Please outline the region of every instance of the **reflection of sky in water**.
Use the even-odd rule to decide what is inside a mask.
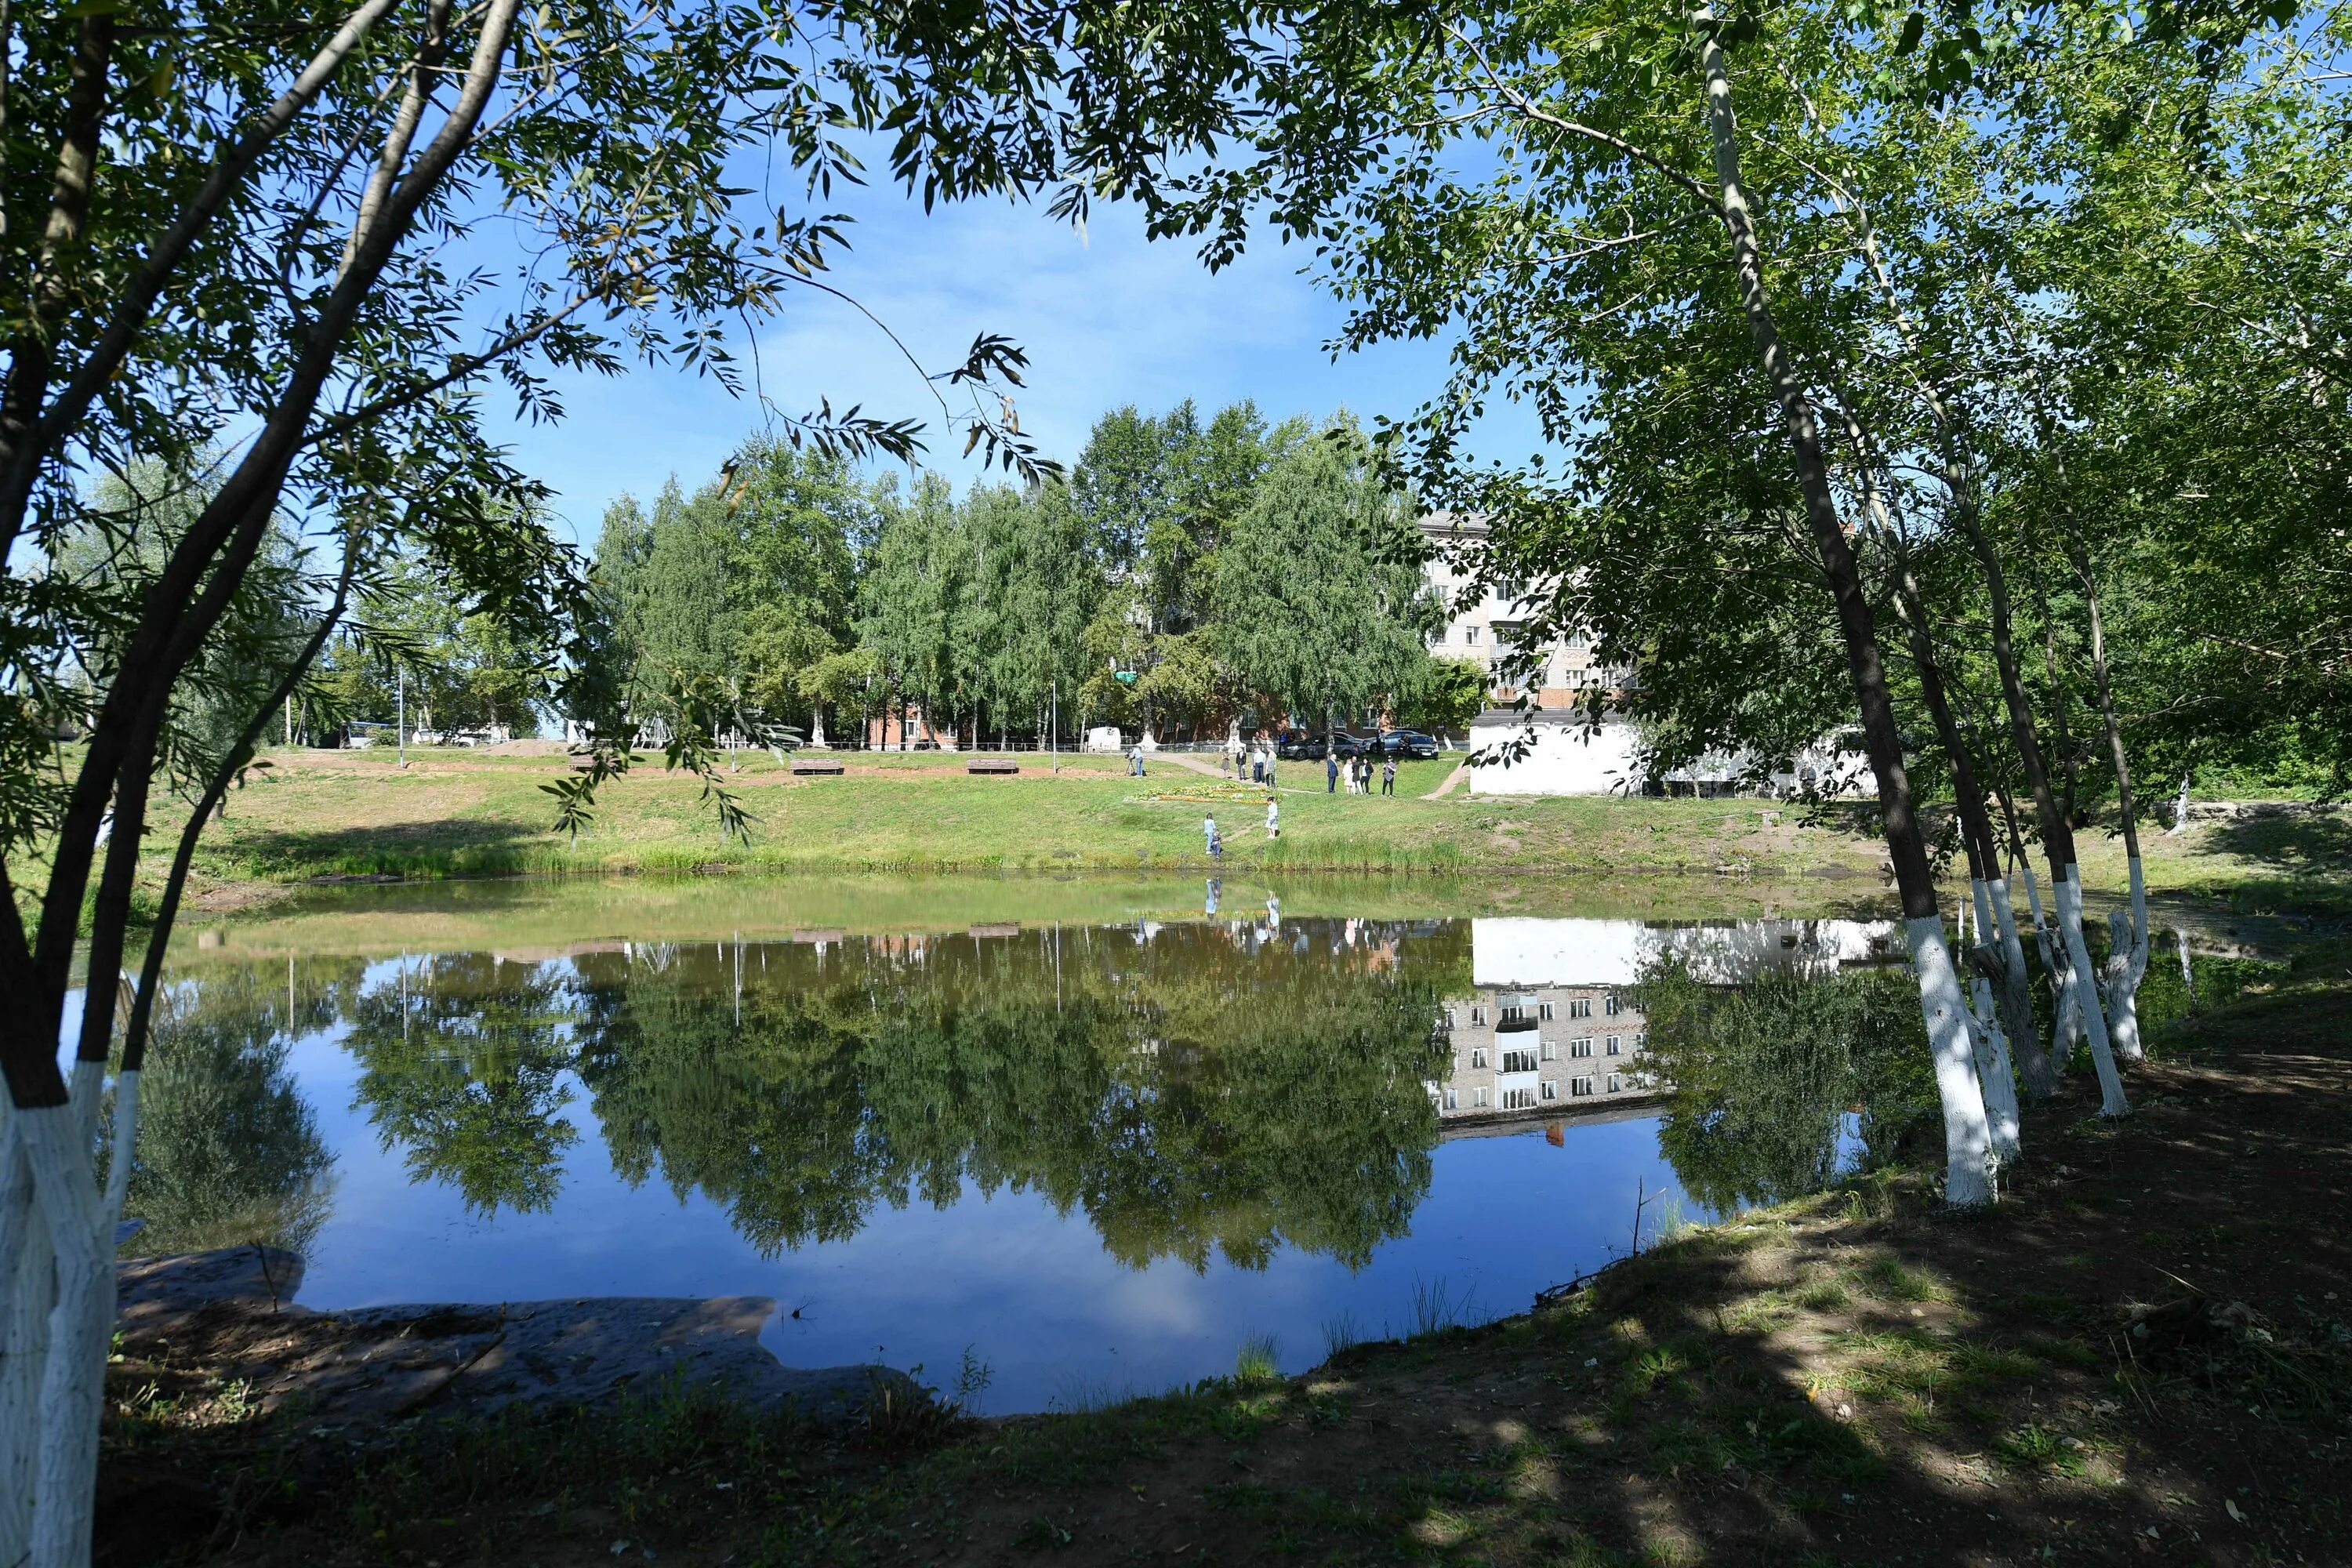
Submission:
[[[876,1204],[857,1235],[763,1259],[734,1232],[723,1209],[698,1191],[680,1203],[659,1177],[634,1188],[611,1170],[585,1094],[574,1081],[565,1116],[580,1132],[565,1161],[560,1198],[543,1214],[472,1216],[447,1184],[412,1182],[399,1148],[384,1152],[353,1093],[361,1072],[334,1027],[299,1041],[290,1063],[337,1158],[334,1212],[311,1257],[299,1300],[317,1309],[428,1300],[519,1300],[588,1295],[773,1295],[782,1307],[765,1339],[787,1364],[823,1365],[879,1359],[950,1384],[967,1345],[995,1370],[982,1406],[992,1414],[1037,1408],[1080,1394],[1149,1392],[1228,1370],[1244,1336],[1273,1334],[1286,1371],[1322,1360],[1328,1325],[1348,1318],[1364,1338],[1412,1326],[1417,1291],[1440,1285],[1476,1320],[1524,1310],[1534,1293],[1622,1255],[1631,1237],[1637,1189],[1652,1195],[1644,1234],[1678,1197],[1650,1119],[1568,1124],[1557,1147],[1539,1125],[1508,1134],[1447,1141],[1432,1151],[1433,1181],[1404,1237],[1389,1241],[1354,1275],[1337,1260],[1284,1246],[1261,1271],[1213,1258],[1203,1274],[1167,1258],[1138,1271],[1111,1257],[1082,1211],[1062,1217],[1036,1193],[965,1194],[942,1211],[917,1197],[903,1209]]]

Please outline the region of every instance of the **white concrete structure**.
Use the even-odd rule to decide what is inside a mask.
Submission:
[[[1638,794],[1643,773],[1637,755],[1637,731],[1629,722],[1607,721],[1591,731],[1580,719],[1500,712],[1484,715],[1472,728],[1469,788],[1472,795],[1540,795]]]

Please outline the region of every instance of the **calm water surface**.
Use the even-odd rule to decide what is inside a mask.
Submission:
[[[1884,962],[1892,928],[1864,921],[1444,918],[1389,912],[1290,914],[1268,889],[1195,886],[1181,909],[1157,889],[1148,913],[1111,921],[1093,893],[1079,921],[1004,918],[904,931],[779,923],[717,935],[669,917],[632,931],[626,897],[571,925],[520,903],[487,924],[436,917],[397,927],[299,922],[193,933],[148,1076],[148,1138],[133,1200],[158,1247],[278,1238],[309,1257],[300,1300],[314,1307],[617,1294],[774,1296],[768,1342],[793,1365],[880,1360],[951,1384],[967,1355],[992,1369],[982,1408],[999,1413],[1070,1405],[1229,1371],[1244,1339],[1270,1336],[1286,1370],[1321,1361],[1331,1339],[1409,1331],[1436,1314],[1473,1321],[1524,1309],[1534,1292],[1605,1263],[1673,1218],[1705,1215],[1663,1152],[1633,979],[1663,955],[1709,984],[1777,966],[1828,973]]]

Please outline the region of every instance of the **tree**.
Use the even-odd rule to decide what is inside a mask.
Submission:
[[[1397,709],[1397,720],[1403,725],[1439,732],[1465,729],[1484,710],[1488,694],[1487,670],[1475,660],[1454,658],[1425,658],[1406,683]]]
[[[26,1349],[0,1375],[0,1560],[44,1568],[86,1561],[111,1271],[111,1194],[98,1189],[89,1144],[113,1034],[109,1008],[87,1008],[70,1080],[56,1057],[85,908],[89,973],[119,973],[176,691],[222,638],[278,519],[290,513],[326,547],[299,604],[312,624],[299,655],[194,793],[149,947],[164,947],[197,824],[383,558],[403,542],[436,564],[450,599],[554,633],[583,596],[574,562],[533,520],[538,490],[479,429],[477,391],[499,377],[530,417],[561,416],[549,371],[616,371],[629,353],[737,379],[722,332],[816,284],[849,219],[824,205],[861,177],[849,143],[887,130],[889,174],[929,201],[1053,188],[1066,214],[1224,133],[1234,110],[1218,89],[1244,66],[1259,14],[1079,1],[1041,8],[656,0],[651,8],[530,13],[515,1],[356,0],[347,10],[154,1],[7,16],[10,147],[0,211],[14,243],[0,264],[0,986],[15,1004],[0,1025],[0,1066],[12,1102],[0,1152],[0,1332]],[[28,566],[77,528],[126,526],[85,502],[78,476],[144,459],[190,473],[226,430],[241,443],[148,581],[92,591]],[[983,336],[941,384],[973,401],[955,422],[1012,466],[1036,468],[1030,446],[981,394],[1024,362],[1012,344]],[[822,405],[777,427],[832,452],[911,457],[918,427]],[[137,1079],[157,973],[147,963],[127,1017],[113,1105],[117,1143],[135,1139]],[[559,821],[579,826],[636,737],[600,733],[588,772],[558,785]],[[711,774],[712,693],[686,692],[667,760]],[[807,198],[777,205],[732,184],[730,170],[766,149]],[[58,677],[101,644],[115,649],[85,704]],[[89,737],[68,759],[53,751],[58,721],[79,711]],[[718,790],[721,824],[740,827],[741,807]],[[518,258],[508,234],[537,237]]]
[[[1328,723],[1346,714],[1352,723],[1369,706],[1401,693],[1424,658],[1425,637],[1443,618],[1418,566],[1418,537],[1404,507],[1382,484],[1355,428],[1344,422],[1294,447],[1269,468],[1250,505],[1234,519],[1216,559],[1212,635],[1219,658],[1246,689],[1268,695],[1297,721],[1313,715]]]

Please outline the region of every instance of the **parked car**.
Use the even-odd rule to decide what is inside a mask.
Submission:
[[[1322,761],[1326,754],[1326,745],[1324,738],[1301,730],[1285,730],[1278,732],[1276,739],[1276,752],[1278,759],[1297,761]]]
[[[1385,755],[1426,760],[1434,759],[1444,748],[1436,738],[1423,731],[1401,729],[1385,731],[1380,738],[1381,750]]]
[[[1345,731],[1334,731],[1328,736],[1328,752],[1343,760],[1364,756],[1376,756],[1381,754],[1381,743],[1378,736],[1360,736]]]

